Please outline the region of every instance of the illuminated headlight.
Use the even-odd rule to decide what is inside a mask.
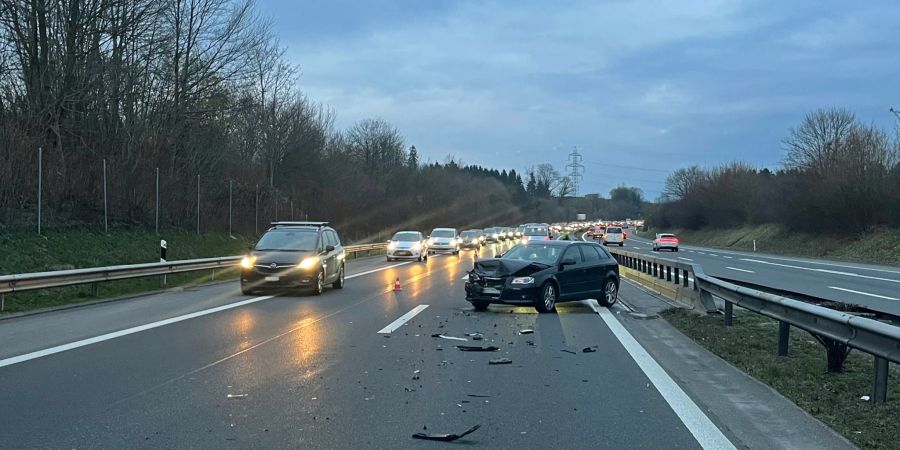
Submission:
[[[422,243],[415,243],[412,248],[415,251],[420,251],[422,247],[421,244]]]
[[[298,267],[302,270],[306,270],[317,266],[320,260],[319,256],[311,256],[313,257],[308,257],[302,260]]]
[[[498,238],[500,236],[496,233],[495,233],[491,236],[494,238]]]
[[[387,248],[389,249],[387,250],[392,250],[396,249],[397,245],[397,243],[393,241],[389,243]]]
[[[511,284],[518,285],[522,285],[533,284],[535,280],[534,279],[533,277],[517,277],[512,280]]]
[[[243,257],[240,263],[240,266],[245,269],[250,269],[254,266],[253,265],[257,259],[256,257]]]
[[[428,241],[429,246],[434,244],[434,238],[430,238]]]

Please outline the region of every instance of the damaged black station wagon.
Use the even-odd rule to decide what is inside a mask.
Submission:
[[[479,311],[486,310],[491,303],[519,305],[532,305],[541,313],[553,312],[557,302],[596,299],[602,306],[611,306],[616,302],[619,284],[618,262],[601,246],[592,242],[554,241],[537,241],[515,246],[499,258],[476,260],[465,286],[466,298]]]

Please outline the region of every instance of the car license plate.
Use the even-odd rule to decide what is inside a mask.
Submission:
[[[270,282],[275,282],[279,281],[280,277],[276,276],[267,276],[266,278],[265,276],[265,281]]]
[[[485,294],[498,295],[500,294],[500,290],[499,289],[491,288],[485,287],[487,288],[483,288],[482,293]]]

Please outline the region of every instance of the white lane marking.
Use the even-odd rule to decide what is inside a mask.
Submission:
[[[698,254],[706,255],[706,254],[705,252],[697,251]]]
[[[810,264],[834,267],[877,272],[896,274],[900,274],[900,270],[842,264],[831,262],[826,262],[774,256],[749,252],[745,252],[729,251],[721,249],[717,249],[717,251],[727,253],[736,256],[751,256],[754,258],[761,258],[773,260],[793,262],[797,263]],[[689,247],[685,246],[685,248],[703,248],[701,247]],[[727,256],[725,258],[731,258]]]
[[[870,276],[849,272],[845,272],[826,269],[821,269],[804,267],[758,260],[742,258],[741,260],[745,261],[790,268],[803,270],[822,273],[855,277],[896,283],[900,283],[900,280],[887,278]]]
[[[430,305],[419,305],[414,308],[391,323],[379,331],[377,332],[380,334],[389,334],[403,325],[414,317]]]
[[[710,256],[715,256],[713,257],[719,256],[719,255],[711,253],[707,254]]]
[[[677,258],[683,260],[688,261],[692,261],[694,260],[687,258],[683,257],[679,257]]]
[[[386,266],[379,268],[350,275],[346,275],[344,279],[350,279],[382,271],[404,265],[411,264],[411,260],[406,262],[403,262],[396,264]]]
[[[607,308],[603,308],[591,301],[591,306],[599,315],[626,350],[698,442],[705,449],[735,449],[735,447],[716,426],[678,385],[623,326]]]
[[[723,255],[723,258],[730,259],[734,259],[731,256]]]
[[[37,351],[0,360],[0,367],[3,367],[73,349],[116,338],[174,323],[254,303],[272,298],[274,296],[262,296],[238,302],[192,313],[134,327],[85,339]]]
[[[830,289],[833,289],[846,292],[862,295],[889,300],[896,300],[900,301],[900,299],[892,297],[875,294],[854,290],[833,286],[829,286]]]
[[[726,266],[727,269],[743,272],[750,273],[755,273],[754,271],[750,270],[743,269],[734,267]]]
[[[191,313],[162,320],[88,338],[24,354],[0,360],[0,368],[54,354],[117,338],[175,323],[227,310],[270,299],[275,296],[270,295],[253,298],[233,303]],[[350,279],[389,269],[410,263],[404,262],[350,275],[346,275],[344,279]]]

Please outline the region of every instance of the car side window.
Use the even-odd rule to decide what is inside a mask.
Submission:
[[[571,259],[575,260],[576,264],[579,264],[583,262],[582,254],[576,246],[570,246],[566,251],[563,256],[563,260],[567,259]]]
[[[601,260],[601,256],[593,245],[578,245],[581,249],[585,261],[589,263],[595,262]]]
[[[330,230],[329,229],[326,233],[328,237],[329,245],[332,245],[336,247],[340,244],[336,234],[334,231]]]
[[[601,255],[608,259],[613,259],[612,255],[610,254],[606,248],[602,247],[596,247],[594,248],[601,252]]]

